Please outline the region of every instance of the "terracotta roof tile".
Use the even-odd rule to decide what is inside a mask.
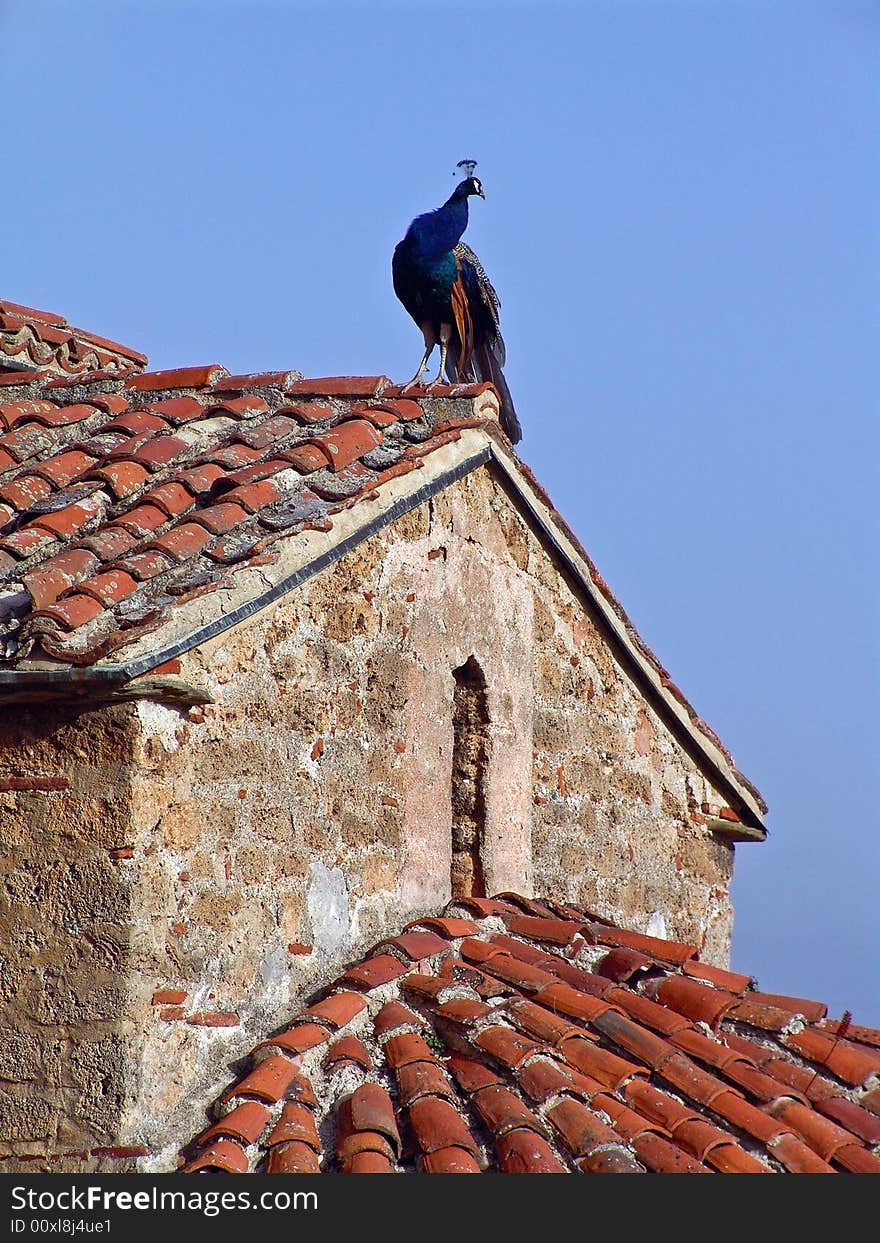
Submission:
[[[671,1009],[697,1022],[704,1022],[714,1028],[721,1020],[737,1003],[736,997],[719,989],[711,988],[684,976],[666,976],[658,985],[655,991],[656,1000]]]
[[[410,1062],[399,1067],[397,1075],[400,1107],[407,1108],[424,1096],[437,1096],[455,1100],[456,1096],[455,1091],[441,1065],[435,1058],[430,1061],[420,1061]]]
[[[827,1011],[827,1006],[823,1003],[786,995],[755,991],[751,996],[751,1000],[758,1004],[776,1007],[789,1012],[801,1014],[811,1023],[825,1018]]]
[[[146,392],[209,387],[229,374],[227,370],[218,363],[209,365],[140,373],[127,380],[126,387],[137,392]]]
[[[366,1008],[366,1002],[359,994],[348,991],[341,991],[332,994],[304,1011],[301,1017],[303,1021],[314,1022],[327,1026],[334,1030],[345,1026]]]
[[[651,1132],[646,1132],[632,1140],[635,1153],[650,1171],[657,1173],[711,1173],[708,1167],[697,1161],[682,1149],[671,1142]]]
[[[266,1141],[268,1147],[293,1141],[305,1144],[319,1154],[323,1148],[316,1126],[313,1111],[305,1105],[297,1102],[286,1102],[273,1128]]]
[[[264,1130],[271,1117],[270,1111],[265,1104],[255,1101],[244,1101],[236,1106],[198,1137],[194,1144],[200,1147],[222,1137],[236,1139],[245,1144],[254,1144]]]
[[[422,1153],[428,1154],[447,1148],[460,1148],[469,1153],[476,1160],[480,1152],[465,1122],[455,1107],[445,1098],[430,1096],[415,1101],[408,1109],[409,1122]]]
[[[276,1145],[271,1148],[266,1161],[266,1172],[272,1174],[320,1174],[320,1164],[318,1156],[310,1146],[296,1142],[289,1142]]]
[[[242,1174],[248,1172],[249,1164],[247,1156],[240,1144],[230,1139],[219,1139],[200,1152],[196,1157],[185,1165],[184,1173],[194,1173],[202,1169],[212,1169],[229,1174]]]
[[[239,1096],[252,1096],[268,1103],[273,1103],[282,1098],[298,1072],[293,1062],[280,1054],[265,1059],[224,1095],[224,1101]]]
[[[560,1102],[547,1109],[545,1115],[563,1138],[567,1146],[577,1158],[587,1155],[600,1145],[613,1144],[618,1141],[618,1137],[612,1129],[599,1119],[593,1111],[581,1102],[571,1098],[563,1098]]]
[[[348,398],[369,397],[377,396],[381,390],[391,384],[386,376],[360,377],[345,376],[295,380],[288,388],[288,393],[294,396],[307,396]]]

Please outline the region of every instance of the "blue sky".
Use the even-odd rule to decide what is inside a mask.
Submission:
[[[880,1026],[877,956],[878,795],[877,521],[880,124],[880,9],[861,2],[550,3],[283,3],[0,0],[0,80],[5,112],[3,297],[62,312],[74,323],[143,349],[157,367],[220,361],[236,372],[294,366],[308,374],[381,373],[408,379],[420,357],[420,336],[391,292],[390,255],[411,217],[448,196],[457,160],[474,155],[488,198],[473,205],[468,236],[501,294],[509,380],[525,431],[520,450],[590,552],[646,640],[770,802],[768,843],[737,850],[733,967],[756,974],[763,988],[817,998]]]

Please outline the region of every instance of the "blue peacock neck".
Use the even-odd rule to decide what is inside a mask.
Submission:
[[[449,253],[460,240],[468,224],[468,196],[460,194],[457,189],[440,208],[416,218],[410,227],[409,234],[416,252],[426,259],[439,258]]]

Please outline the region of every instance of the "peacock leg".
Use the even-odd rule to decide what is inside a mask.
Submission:
[[[450,324],[442,324],[440,331],[440,364],[437,377],[426,386],[426,391],[429,391],[437,385],[444,382],[444,372],[452,328]]]
[[[412,379],[399,390],[403,393],[420,383],[427,367],[428,361],[436,342],[436,337],[430,322],[425,322],[421,326],[425,343],[425,350],[418,369]]]

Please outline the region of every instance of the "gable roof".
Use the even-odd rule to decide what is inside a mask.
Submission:
[[[63,376],[19,371],[0,376],[0,693],[4,699],[130,682],[279,599],[397,517],[476,468],[490,466],[582,597],[619,660],[682,744],[709,770],[728,804],[705,809],[714,829],[739,839],[763,839],[766,804],[643,641],[582,546],[499,429],[499,399],[491,385],[437,385],[405,393],[385,376],[306,379],[297,371],[234,375],[218,364],[147,373],[129,369]]]
[[[50,378],[54,375],[76,376],[103,370],[108,374],[128,375],[145,367],[147,356],[134,349],[70,325],[64,317],[49,311],[42,311],[0,299],[0,385],[10,381],[15,384],[17,370],[37,371],[40,376]]]
[[[291,1023],[255,1047],[244,1070],[220,1095],[213,1122],[183,1144],[181,1163],[186,1171],[263,1172],[714,1172],[880,1172],[880,1031],[829,1020],[823,1003],[758,991],[754,979],[700,962],[696,947],[628,931],[581,907],[503,894],[494,899],[458,899],[438,918],[428,916],[379,944],[320,991]],[[214,1020],[180,1005],[159,1007],[157,1022],[207,1024]]]

